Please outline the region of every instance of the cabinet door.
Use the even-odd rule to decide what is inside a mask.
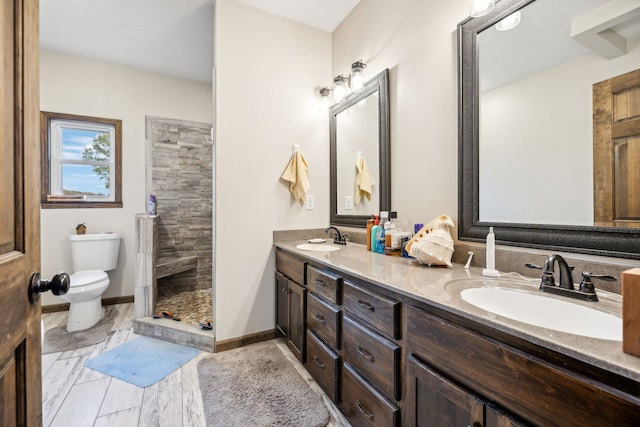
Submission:
[[[275,276],[276,280],[276,328],[285,336],[289,336],[289,295],[288,280],[285,276],[278,272],[277,271]]]
[[[416,359],[410,356],[407,360],[407,394],[406,421],[403,425],[410,426],[484,426],[484,403],[468,392],[440,376]]]
[[[306,289],[291,280],[288,280],[289,300],[289,336],[288,345],[290,349],[299,360],[304,363],[305,349],[306,311]]]
[[[489,405],[487,405],[485,409],[486,425],[488,427],[525,427],[527,424],[517,421],[499,410]]]

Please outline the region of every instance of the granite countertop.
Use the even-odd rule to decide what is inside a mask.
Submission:
[[[275,246],[285,251],[311,260],[316,264],[339,270],[392,291],[515,336],[606,370],[640,382],[640,358],[624,353],[621,342],[580,336],[531,325],[503,317],[479,308],[464,301],[458,294],[466,287],[492,286],[511,287],[519,289],[537,291],[540,278],[533,278],[529,281],[515,275],[501,273],[502,277],[497,279],[482,277],[481,268],[473,267],[466,271],[461,264],[454,264],[453,268],[429,267],[407,258],[387,256],[367,251],[364,245],[349,243],[334,252],[300,250],[295,247],[307,240],[274,242]],[[621,317],[621,295],[598,291],[600,301],[596,303],[574,300],[569,301]],[[543,294],[547,297],[567,301],[566,297]]]

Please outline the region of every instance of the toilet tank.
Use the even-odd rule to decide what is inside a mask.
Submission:
[[[71,247],[72,266],[74,272],[89,270],[100,270],[107,271],[115,269],[117,266],[121,236],[122,237],[121,233],[103,233],[99,234],[70,235]]]

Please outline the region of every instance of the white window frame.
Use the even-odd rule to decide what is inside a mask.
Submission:
[[[105,165],[109,166],[110,183],[115,184],[115,161],[116,157],[115,134],[115,126],[111,124],[60,119],[52,119],[50,123],[50,138],[49,142],[50,146],[50,195],[63,195],[62,180],[62,167],[67,164],[88,165],[92,166],[99,165]],[[63,129],[82,130],[109,134],[110,148],[110,161],[100,161],[65,159],[62,156],[63,145],[62,141]],[[83,201],[115,201],[115,185],[110,185],[108,196],[84,196]]]

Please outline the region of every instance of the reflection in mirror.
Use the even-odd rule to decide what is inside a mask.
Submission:
[[[337,207],[338,215],[369,215],[380,211],[377,177],[379,177],[378,163],[378,144],[379,126],[378,91],[375,91],[365,98],[336,115],[337,195]],[[355,184],[358,175],[357,162],[360,156],[373,181],[368,198],[365,193],[361,198]]]
[[[342,102],[330,107],[330,152],[331,156],[330,185],[331,208],[330,215],[330,224],[335,225],[365,227],[366,219],[382,210],[390,210],[390,178],[388,81],[388,70],[385,70],[366,83],[365,88],[362,92],[352,93]],[[359,201],[356,192],[356,183],[358,175],[357,164],[359,155],[363,158],[373,182],[370,199],[363,192]]]
[[[480,165],[491,164],[491,168],[480,167],[480,221],[581,225],[594,225],[593,207],[592,84],[635,69],[640,62],[640,48],[636,47],[615,58],[604,58],[571,36],[573,22],[608,0],[587,0],[559,2],[552,0],[536,0],[520,10],[521,23],[510,31],[498,31],[494,25],[478,34]],[[620,33],[631,39],[634,29],[630,26]]]
[[[574,0],[559,2],[552,0],[501,0],[490,15],[465,20],[459,26],[460,103],[459,107],[460,239],[483,241],[489,226],[494,226],[499,243],[522,246],[633,258],[640,258],[639,228],[594,227],[594,161],[602,161],[594,152],[593,102],[592,97],[594,84],[637,68],[640,61],[640,25],[637,17],[623,20],[614,18],[607,0]],[[615,36],[625,41],[623,50],[602,49],[595,27],[601,31],[608,18]],[[493,25],[518,10],[522,13],[520,25],[508,31],[497,31]]]

